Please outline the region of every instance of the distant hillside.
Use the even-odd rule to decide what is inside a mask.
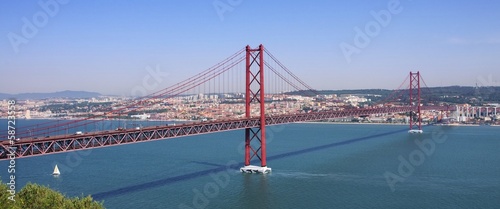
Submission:
[[[446,87],[434,87],[422,88],[421,92],[423,100],[429,102],[438,102],[457,103],[482,104],[491,102],[498,103],[500,102],[500,86],[481,87],[461,86],[448,86]],[[339,95],[346,94],[373,95],[381,95],[381,97],[372,98],[372,101],[384,100],[388,95],[401,95],[400,99],[408,102],[408,93],[404,92],[398,92],[395,94],[391,94],[396,90],[376,89],[359,89],[357,90],[317,90],[316,93],[321,95],[324,94],[335,94]],[[294,92],[289,92],[288,94],[311,96],[311,91],[296,91]]]
[[[381,89],[354,89],[350,90],[317,90],[316,92],[319,94],[326,94],[324,95],[333,94],[341,95],[346,94],[365,94],[386,96],[393,92],[391,91],[393,90]]]
[[[101,96],[101,94],[96,92],[76,91],[71,91],[68,90],[64,91],[48,93],[30,93],[10,94],[0,93],[0,99],[9,99],[13,98],[22,100],[29,99],[37,99],[58,98],[88,98],[97,97]]]

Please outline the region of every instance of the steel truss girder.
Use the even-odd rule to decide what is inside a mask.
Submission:
[[[2,141],[0,145],[0,160],[8,158],[9,148],[12,147],[15,149],[15,155],[17,158],[24,157],[48,154],[87,149],[148,141],[180,137],[185,136],[202,134],[225,131],[249,128],[258,126],[260,122],[258,118],[240,120],[219,121],[172,126],[160,126],[143,128],[142,130],[131,129],[119,131],[104,131],[91,133],[87,133],[82,135],[67,135],[53,136],[49,138],[35,139],[22,139],[10,147],[9,141]]]
[[[9,141],[2,141],[0,145],[0,160],[8,159],[9,147],[15,148],[15,154],[16,158],[66,152],[118,145],[173,138],[185,136],[195,135],[250,128],[257,128],[261,126],[260,117],[254,117],[250,118],[230,120],[226,121],[215,121],[172,126],[166,126],[146,127],[141,130],[131,129],[120,131],[104,131],[79,135],[63,135],[40,139],[22,139],[10,147]],[[394,113],[415,111],[416,107],[407,106],[407,107],[374,108],[345,110],[339,111],[331,111],[273,116],[267,116],[265,120],[265,125],[274,125],[298,122],[321,120],[325,119],[364,115],[387,113]],[[434,106],[430,107],[422,107],[423,110],[452,111],[454,107],[440,106]]]

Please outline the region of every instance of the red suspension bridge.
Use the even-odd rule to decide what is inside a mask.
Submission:
[[[446,111],[451,110],[448,106],[424,106],[421,97],[421,84],[422,78],[419,72],[411,72],[407,78],[384,102],[398,100],[399,105],[385,106],[381,103],[367,108],[347,108],[312,111],[306,112],[300,111],[281,110],[275,105],[286,101],[279,99],[281,95],[289,95],[293,92],[299,92],[310,97],[317,97],[317,92],[288,69],[262,45],[257,48],[253,49],[248,46],[208,69],[172,86],[146,96],[134,100],[128,104],[118,107],[102,114],[62,123],[48,122],[34,126],[20,127],[16,132],[17,140],[2,140],[0,146],[0,160],[42,155],[134,143],[234,130],[244,129],[245,151],[243,172],[269,172],[266,161],[266,126],[298,122],[389,113],[410,113],[410,132],[421,133],[421,111],[426,110]],[[245,112],[231,118],[225,117],[203,122],[189,123],[178,125],[167,125],[125,129],[107,130],[74,134],[60,134],[69,129],[76,129],[105,120],[111,115],[125,115],[132,112],[140,112],[152,106],[164,104],[176,98],[184,98],[203,93],[210,95],[229,93],[242,92],[240,100]],[[250,165],[251,159],[257,159],[262,163],[258,166]],[[409,101],[403,102],[400,98],[405,95],[409,95]],[[402,88],[409,78],[409,88]],[[7,139],[6,134],[2,133],[2,138]]]

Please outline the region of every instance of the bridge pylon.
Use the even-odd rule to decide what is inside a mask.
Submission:
[[[412,72],[410,72],[410,79],[409,98],[410,106],[416,107],[416,110],[410,112],[409,125],[409,133],[423,133],[421,126],[422,117],[421,112],[421,97],[420,74],[418,70],[416,73]],[[414,117],[413,112],[417,118],[415,121]],[[417,126],[418,129],[413,129],[414,126]]]
[[[257,104],[259,110],[258,113],[258,117],[260,118],[258,127],[245,129],[245,158],[244,167],[240,168],[240,172],[253,173],[266,173],[271,172],[271,168],[267,168],[266,157],[266,123],[265,112],[264,69],[264,47],[261,43],[258,48],[252,49],[247,44],[246,49],[246,75],[245,90],[246,88],[245,97],[245,118],[256,117],[252,115],[252,104]],[[260,166],[251,165],[251,159],[256,158],[262,162]]]

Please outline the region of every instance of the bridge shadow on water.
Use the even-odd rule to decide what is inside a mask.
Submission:
[[[227,166],[207,162],[197,161],[192,161],[192,163],[214,166],[214,168],[204,170],[166,178],[161,179],[139,184],[124,187],[104,192],[96,193],[91,196],[97,200],[102,200],[106,198],[132,193],[152,188],[159,187],[182,181],[193,179],[204,176],[208,176],[209,174],[223,171],[232,170],[237,170],[244,165],[242,163],[238,163]],[[298,150],[280,154],[267,157],[267,161],[270,161],[303,154],[322,150],[339,146],[346,145],[358,142],[376,138],[394,134],[400,132],[404,132],[408,130],[407,128],[363,137],[356,138],[314,147]],[[252,161],[252,163],[256,163],[259,161]]]

